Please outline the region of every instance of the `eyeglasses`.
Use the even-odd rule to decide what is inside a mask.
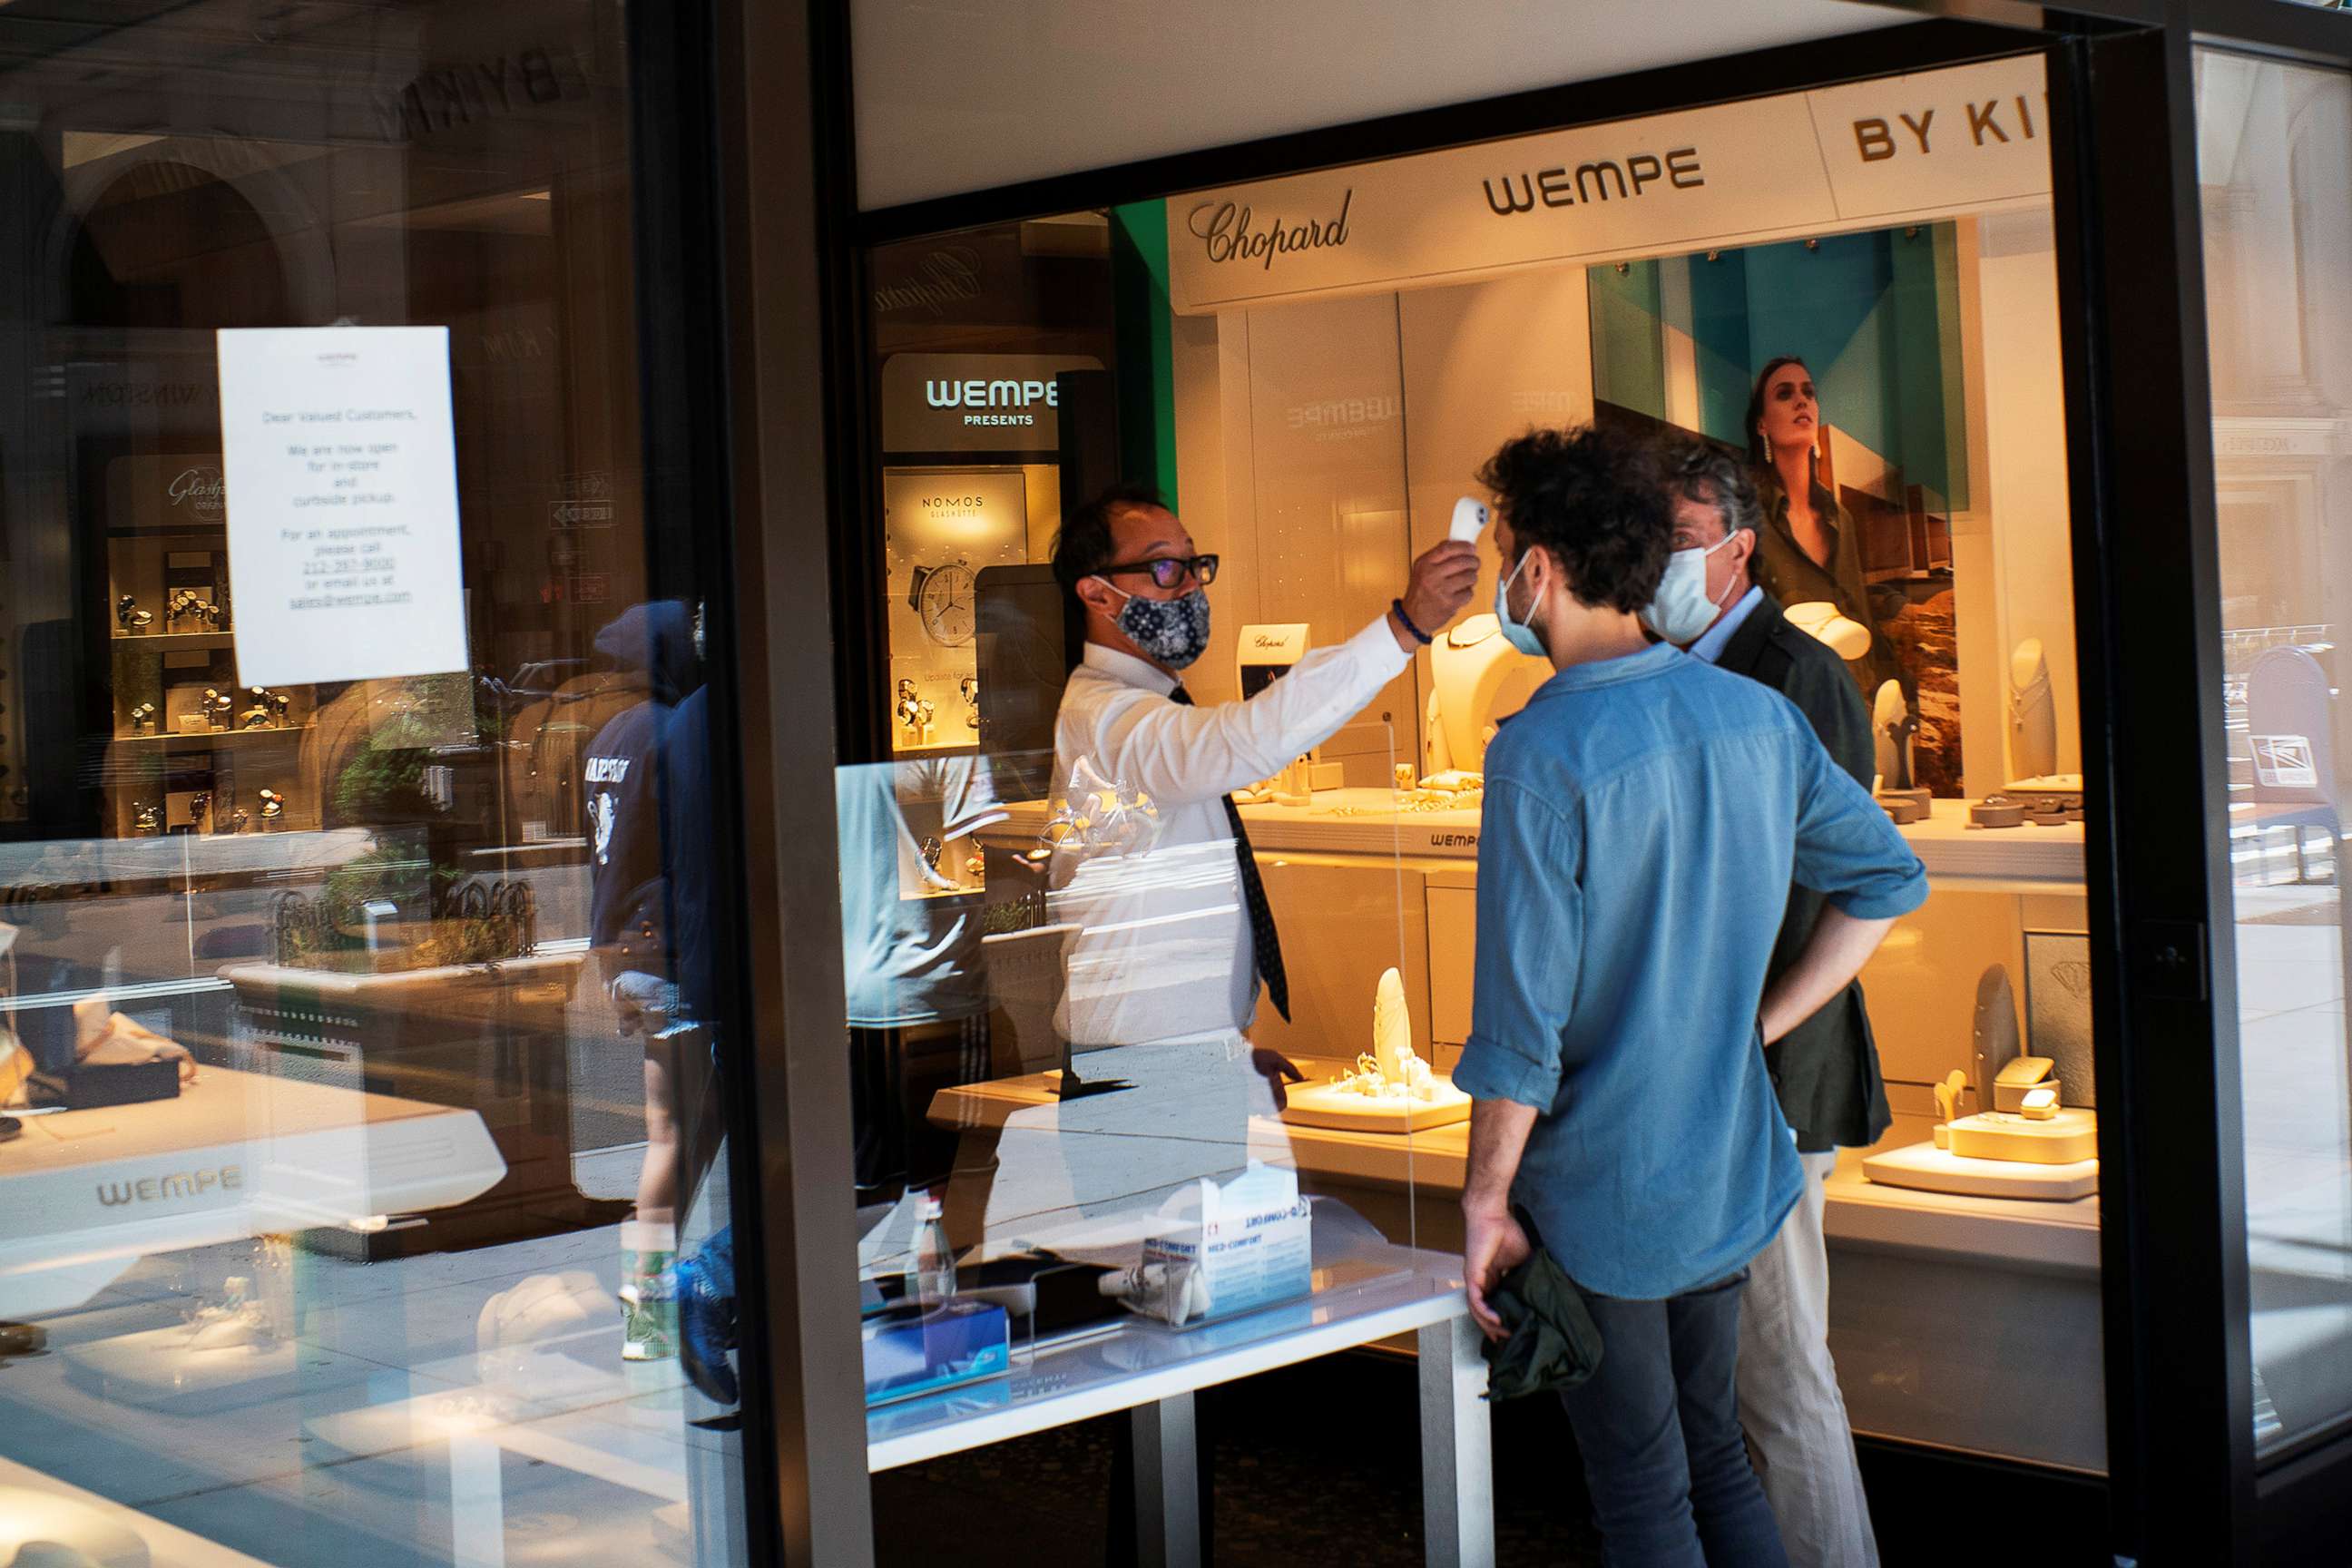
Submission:
[[[1105,566],[1096,574],[1106,576],[1139,573],[1147,573],[1160,589],[1173,589],[1189,577],[1194,577],[1202,588],[1213,583],[1217,574],[1220,558],[1216,553],[1190,556],[1171,556]]]

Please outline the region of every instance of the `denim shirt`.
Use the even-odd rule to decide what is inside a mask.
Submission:
[[[1815,889],[1858,919],[1889,918],[1915,910],[1927,897],[1926,872],[1882,809],[1828,755],[1798,710],[1779,693],[1662,644],[1621,658],[1570,668],[1550,679],[1488,747],[1480,847],[1473,1030],[1453,1080],[1475,1098],[1526,1103],[1542,1112],[1530,1134],[1513,1191],[1561,1264],[1587,1290],[1624,1299],[1660,1300],[1738,1271],[1769,1240],[1801,1193],[1801,1169],[1766,1069],[1756,1024],[1762,988],[1791,882]]]

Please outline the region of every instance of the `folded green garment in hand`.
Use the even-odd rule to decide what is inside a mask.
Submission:
[[[1507,1336],[1502,1341],[1482,1340],[1482,1349],[1489,1369],[1487,1398],[1504,1400],[1580,1385],[1599,1368],[1603,1352],[1601,1337],[1581,1291],[1548,1249],[1538,1244],[1527,1260],[1509,1270],[1488,1296],[1489,1304],[1504,1324]]]

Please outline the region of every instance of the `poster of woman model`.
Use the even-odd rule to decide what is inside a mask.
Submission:
[[[1591,268],[1589,274],[1596,418],[1603,424],[1699,436],[1747,458],[1763,505],[1756,576],[1784,605],[1826,600],[1872,630],[1871,648],[1850,665],[1867,703],[1889,679],[1896,682],[1915,719],[1915,783],[1943,797],[1963,795],[1951,517],[1969,506],[1956,232],[1940,224]]]

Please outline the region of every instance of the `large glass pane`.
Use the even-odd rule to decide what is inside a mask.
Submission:
[[[2352,397],[2352,77],[2207,49],[2198,56],[2197,108],[2214,421],[2233,903],[2258,1450],[2268,1453],[2352,1419],[2352,1086],[2346,1014],[2347,944],[2341,787],[2352,742],[2339,697],[2346,619],[2352,616],[2352,473],[2343,411]]]
[[[1782,1108],[1816,1156],[1827,1340],[1851,1426],[1869,1435],[2095,1474],[2106,1465],[2082,763],[2057,279],[2038,63],[2029,58],[1712,110],[1706,191],[1740,191],[1738,213],[1597,197],[1614,158],[1699,137],[1689,122],[1639,121],[1171,196],[1108,214],[1108,286],[1044,285],[1087,225],[943,234],[875,253],[877,337],[900,353],[968,345],[999,355],[1008,387],[1026,355],[1089,354],[1106,367],[1119,460],[1085,481],[1084,366],[1058,372],[1061,417],[1054,450],[1062,521],[1114,472],[1156,476],[1197,548],[1221,555],[1209,651],[1183,677],[1202,704],[1251,698],[1289,647],[1328,647],[1380,613],[1412,554],[1443,540],[1486,458],[1528,426],[1594,423],[1634,437],[1700,442],[1747,469],[1782,573],[1759,582],[1848,663],[1856,731],[1840,759],[1877,794],[1927,869],[1932,894],[1868,963],[1842,1072],[1796,1066],[1780,1084]],[[1471,1022],[1486,745],[1550,672],[1499,636],[1488,565],[1465,609],[1318,752],[1324,778],[1288,805],[1243,804],[1293,971],[1318,975],[1318,1006],[1283,1021],[1260,1004],[1249,1037],[1301,1062],[1352,1058],[1379,970],[1395,963],[1417,1049],[1441,1078],[1456,1067]],[[1026,627],[1057,600],[1034,510],[974,569],[980,603],[978,740],[1036,751],[998,790],[1050,822],[1072,764],[1059,675],[1075,655],[1055,632],[992,645],[991,608],[1027,584]],[[1447,1256],[1461,1247],[1462,1131],[1328,1136],[1289,1123],[1289,1162],[1306,1190],[1345,1201],[1396,1246]],[[890,550],[925,494],[968,497],[981,512],[1038,498],[1043,451],[957,458],[890,434],[937,400],[890,376],[881,372]],[[1811,399],[1807,426],[1760,440],[1750,395],[1790,355]],[[919,679],[886,767],[962,743]],[[893,659],[934,660],[911,573],[885,602]],[[1819,155],[1717,175],[1715,147],[1788,145],[1813,137]],[[935,1109],[1001,1097],[995,1082],[919,1097]],[[1055,885],[1056,918],[1083,925],[1102,911]],[[1696,1138],[1663,1109],[1646,1135]],[[992,400],[975,427],[1004,429]],[[985,900],[1003,896],[991,851]]]
[[[699,948],[712,763],[691,555],[642,501],[624,11],[609,5],[279,9],[200,3],[32,5],[0,10],[0,183],[10,245],[0,298],[0,1562],[327,1564],[735,1562],[742,1542],[725,1353],[682,1356],[672,1296],[682,1258],[708,1263],[730,1214],[710,1088],[719,1029]]]

